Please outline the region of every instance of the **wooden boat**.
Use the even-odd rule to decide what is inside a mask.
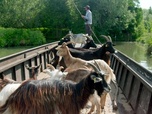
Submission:
[[[152,114],[152,73],[146,69],[141,66],[133,60],[128,57],[119,51],[118,53],[112,55],[111,60],[111,67],[114,71],[115,74],[117,78],[117,82],[119,87],[118,104],[118,109],[116,112],[112,112],[110,101],[110,97],[107,98],[106,106],[105,109],[104,113],[109,114]],[[46,64],[51,60],[50,53],[50,49],[56,45],[57,45],[57,42],[52,42],[54,43],[51,43],[40,46],[24,51],[5,57],[1,58],[0,61],[0,78],[3,78],[3,73],[6,77],[19,81],[24,80],[29,78],[29,73],[27,69],[23,66],[29,65],[30,66],[40,65],[38,64],[42,63],[41,71],[46,68]],[[83,114],[86,113],[87,108],[85,111],[82,111]]]

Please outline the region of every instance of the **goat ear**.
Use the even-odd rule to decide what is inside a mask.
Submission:
[[[95,83],[101,82],[102,80],[103,79],[95,76],[96,75],[91,75],[91,78],[94,82]]]

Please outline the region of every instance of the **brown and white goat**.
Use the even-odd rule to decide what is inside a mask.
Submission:
[[[22,81],[18,82],[20,81],[17,81],[7,78],[3,75],[3,80],[1,80],[1,84],[2,90],[0,92],[0,106],[2,106],[6,101],[10,95],[11,94],[23,83],[24,83],[29,80],[36,80],[37,78],[38,73],[39,71],[40,65],[38,66],[31,67],[27,66],[25,67],[29,70],[30,74],[30,78],[26,80]]]
[[[4,87],[8,84],[11,83],[23,83],[25,81],[32,80],[36,80],[39,72],[39,70],[41,66],[41,64],[37,66],[28,67],[30,66],[26,65],[25,67],[29,72],[29,77],[30,75],[29,79],[22,81],[16,81],[12,79],[8,78],[3,74],[1,75],[3,75],[3,79],[0,79],[0,92],[3,88]]]
[[[78,83],[76,84],[70,81],[64,80],[56,80],[49,78],[44,79],[40,80],[31,80],[24,83],[13,93],[10,95],[8,99],[4,105],[0,107],[0,113],[2,114],[6,114],[6,112],[10,114],[61,114],[80,114],[80,110],[84,108],[84,107],[88,101],[89,97],[94,93],[94,90],[96,90],[98,94],[102,94],[104,90],[109,91],[110,89],[108,85],[104,79],[104,76],[95,72],[92,72],[85,78]]]
[[[57,47],[56,50],[57,48],[57,55],[63,57],[66,67],[68,67],[63,71],[69,72],[75,69],[84,68],[84,69],[88,69],[89,70],[88,66],[85,65],[87,65],[87,61],[79,58],[73,57],[70,53],[69,49],[66,45],[69,43],[63,43],[62,45]]]

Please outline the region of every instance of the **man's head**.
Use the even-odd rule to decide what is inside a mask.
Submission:
[[[90,7],[91,6],[87,5],[84,7],[86,10],[90,9]]]

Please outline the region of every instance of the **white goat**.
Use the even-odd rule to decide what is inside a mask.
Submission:
[[[88,34],[78,33],[80,34],[74,34],[70,31],[69,30],[70,40],[71,42],[80,43],[82,47],[86,42],[88,36],[89,38]]]
[[[12,83],[8,84],[4,87],[0,93],[0,106],[4,105],[4,104],[10,95],[22,84],[20,83]]]
[[[64,67],[60,66],[62,67],[59,67],[59,69],[55,69],[54,66],[50,65],[52,64],[47,64],[47,69],[43,70],[43,72],[49,75],[49,77],[53,78],[60,79],[60,80],[65,78],[65,76],[69,73],[67,72],[63,72],[60,70]]]

